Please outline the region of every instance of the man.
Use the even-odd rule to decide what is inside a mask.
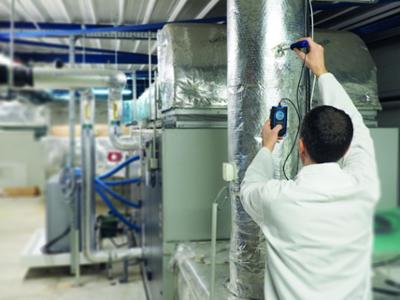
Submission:
[[[269,121],[262,127],[263,146],[250,165],[241,186],[242,203],[247,212],[261,228],[267,240],[267,257],[265,277],[265,300],[346,300],[371,299],[371,257],[373,234],[373,218],[374,208],[380,194],[373,142],[360,114],[345,91],[332,74],[328,73],[325,67],[323,47],[307,38],[310,45],[310,51],[307,55],[297,50],[298,55],[318,78],[319,89],[323,106],[315,108],[305,116],[300,133],[299,146],[300,157],[304,166],[294,180],[277,180],[272,178],[273,163],[271,154],[278,139],[279,125],[271,130]]]

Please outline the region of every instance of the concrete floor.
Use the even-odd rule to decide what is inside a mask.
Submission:
[[[83,267],[81,280],[82,285],[77,288],[74,284],[74,278],[69,275],[69,268],[37,269],[26,270],[20,263],[20,254],[34,231],[38,228],[43,227],[45,222],[44,209],[44,201],[40,198],[0,198],[0,300],[20,300],[24,299],[37,300],[72,300],[87,299],[106,300],[110,299],[127,300],[146,300],[145,294],[139,268],[132,267],[128,284],[120,284],[117,275],[119,266],[113,267],[115,275],[112,280],[107,279],[107,271],[98,267]]]

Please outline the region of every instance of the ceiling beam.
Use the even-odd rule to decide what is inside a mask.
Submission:
[[[66,53],[48,53],[26,52],[15,52],[15,57],[20,59],[25,62],[37,62],[52,63],[57,60],[59,60],[65,63],[69,63],[69,55]],[[115,56],[114,54],[86,54],[84,58],[82,54],[76,54],[75,59],[76,63],[81,63],[106,64],[114,64]],[[117,57],[119,64],[141,64],[146,63],[148,59],[147,55],[143,54],[119,54]],[[152,60],[155,65],[157,62],[157,58],[153,56]]]
[[[331,20],[336,18],[349,12],[358,8],[358,6],[353,6],[355,7],[349,7],[342,10],[336,13],[329,15],[329,17],[324,18],[316,22],[315,23],[314,25],[316,26],[324,23]]]
[[[338,23],[333,26],[329,27],[329,29],[336,30],[340,30],[347,27],[358,23],[365,20],[378,14],[380,14],[392,9],[400,6],[400,4],[398,3],[392,3],[385,5],[381,6],[374,9],[370,9],[363,12],[354,16],[349,17],[343,21]]]
[[[27,0],[23,1],[19,0],[20,1],[16,1],[16,6],[17,10],[20,9],[21,11],[27,18],[29,20],[33,23],[36,28],[36,29],[40,30],[40,27],[38,26],[38,22],[44,22],[45,20],[42,13],[39,10],[32,2]]]
[[[88,3],[89,11],[92,21],[92,23],[96,25],[98,21],[95,9],[94,10],[94,5],[93,1],[95,0],[88,0],[84,2],[86,2]],[[96,41],[97,45],[98,48],[102,48],[102,44],[100,40],[101,39],[97,39]]]
[[[202,19],[218,4],[220,0],[211,0],[195,17],[194,19]],[[181,1],[175,9],[168,21],[169,22],[175,21],[175,20],[187,2],[187,0],[181,0]],[[153,42],[155,43],[151,49],[151,54],[152,54],[156,51],[157,47],[157,42]],[[174,19],[171,18],[174,17]]]
[[[197,16],[196,19],[202,19],[206,17],[210,12],[220,1],[221,0],[211,0],[203,9]]]
[[[396,7],[398,8],[394,8],[384,13],[378,15],[372,16],[369,18],[361,22],[354,24],[353,25],[344,27],[343,30],[350,30],[364,26],[383,19],[399,13],[400,11],[400,7]]]
[[[146,9],[142,22],[142,24],[146,24],[150,22],[151,18],[152,15],[155,8],[155,6],[157,2],[157,0],[150,0],[147,5]],[[137,52],[138,48],[139,48],[140,42],[138,41],[136,41],[133,51],[133,52]]]
[[[118,3],[118,12],[117,21],[117,25],[121,25],[123,23],[124,19],[124,13],[126,2],[125,0],[119,0]],[[116,51],[119,51],[121,46],[121,41],[120,39],[116,39],[116,43],[115,47]]]
[[[72,21],[70,16],[63,1],[64,0],[52,0],[51,2],[55,4],[56,8],[61,12],[64,17],[66,21],[66,22],[71,23]]]

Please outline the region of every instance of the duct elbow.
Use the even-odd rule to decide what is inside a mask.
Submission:
[[[119,89],[121,90],[125,87],[127,79],[125,74],[123,72],[119,71],[111,74],[110,79],[110,87],[115,89]]]
[[[120,136],[117,131],[117,129],[110,124],[109,134],[109,138],[113,146],[117,149],[123,151],[136,151],[140,149],[139,144],[137,141],[130,136]]]

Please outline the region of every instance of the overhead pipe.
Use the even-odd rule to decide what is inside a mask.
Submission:
[[[303,66],[294,53],[284,52],[278,50],[305,35],[305,0],[227,0],[228,61],[228,133],[229,159],[237,170],[237,178],[230,185],[230,198],[232,205],[232,222],[230,260],[230,276],[229,289],[239,298],[263,299],[265,260],[266,255],[265,250],[266,241],[259,227],[246,212],[241,204],[240,188],[246,169],[260,148],[260,133],[265,120],[268,119],[271,106],[276,105],[284,97],[296,102],[296,88]],[[289,105],[288,133],[284,142],[277,145],[275,154],[278,165],[274,167],[274,178],[282,178],[282,164],[295,140],[298,124],[295,111]],[[297,169],[297,155],[293,154],[287,161],[286,173],[293,178]],[[304,95],[304,85],[301,84],[301,95]]]
[[[14,86],[19,88],[52,89],[81,89],[97,87],[110,87],[118,89],[122,89],[126,83],[126,77],[124,73],[116,70],[95,70],[88,68],[80,68],[58,69],[46,67],[36,67],[30,68],[20,65],[10,65],[4,64],[0,66],[0,85],[8,83],[9,77],[9,69],[13,69],[13,76]]]
[[[139,150],[140,146],[136,139],[131,135],[122,135],[121,121],[122,115],[122,91],[126,83],[126,77],[124,73],[116,70],[95,70],[88,68],[82,68],[58,69],[38,67],[28,68],[21,66],[14,66],[13,71],[14,86],[21,88],[27,88],[31,87],[45,89],[81,89],[97,87],[110,87],[108,102],[109,130],[109,138],[114,147],[123,151],[135,151]],[[8,66],[2,65],[0,68],[0,84],[7,84],[9,79]]]
[[[67,88],[81,89],[97,87],[108,87],[122,90],[126,83],[126,77],[124,73],[119,71],[103,69],[104,70],[96,70],[88,68],[58,69],[38,67],[34,67],[32,71],[33,81],[32,80],[34,88],[53,89],[69,89]]]
[[[84,204],[83,209],[83,251],[86,258],[91,262],[98,263],[135,258],[141,258],[143,253],[141,248],[118,249],[114,249],[110,251],[96,251],[95,246],[95,217],[96,213],[95,208],[95,136],[93,127],[94,125],[95,105],[94,96],[91,90],[87,90],[82,93],[81,106],[81,136],[82,158],[82,196]]]

